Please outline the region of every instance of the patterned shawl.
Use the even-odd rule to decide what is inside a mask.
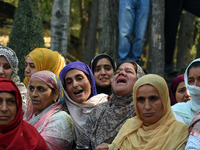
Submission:
[[[109,149],[113,150],[120,149],[141,149],[145,150],[154,149],[158,150],[163,149],[169,149],[173,150],[178,149],[184,144],[186,143],[188,135],[188,127],[184,124],[177,121],[176,120],[171,109],[169,95],[168,91],[168,87],[164,79],[160,76],[152,74],[144,76],[138,80],[136,82],[133,89],[133,100],[137,116],[130,119],[123,125],[119,132],[117,136],[109,147]],[[163,110],[164,114],[160,120],[153,124],[149,125],[144,125],[138,112],[136,95],[139,87],[148,84],[154,86],[158,90],[163,106]]]
[[[21,149],[38,150],[42,149],[47,150],[49,150],[49,148],[46,144],[44,140],[41,136],[33,126],[29,124],[24,121],[23,120],[22,103],[22,99],[19,91],[17,87],[13,81],[12,80],[2,79],[4,78],[0,79],[0,90],[1,92],[5,91],[8,92],[14,92],[17,103],[17,113],[15,118],[12,122],[5,126],[0,126],[0,149],[8,149],[6,150],[15,149]]]
[[[26,56],[25,61],[26,62],[27,57],[31,57],[34,63],[36,70],[36,72],[44,70],[48,70],[54,73],[58,78],[60,72],[64,66],[64,62],[61,55],[56,51],[53,51],[49,49],[45,48],[37,48],[32,51]],[[24,81],[23,82],[27,88],[28,82],[29,84],[30,77],[25,77]]]
[[[73,130],[71,117],[65,112],[61,111],[62,107],[61,102],[62,95],[61,84],[59,80],[55,74],[49,71],[45,70],[34,73],[31,77],[30,81],[35,78],[41,79],[43,81],[51,88],[59,91],[59,96],[56,103],[54,103],[48,107],[43,110],[40,114],[36,115],[35,114],[35,109],[34,109],[30,100],[27,103],[27,109],[24,116],[24,120],[33,125],[43,137],[47,143],[48,144],[55,150],[71,149],[72,147],[73,135]],[[29,88],[28,91],[29,93]]]
[[[132,93],[129,94],[124,96],[121,96],[117,95],[113,90],[112,94],[109,99],[109,102],[105,103],[102,104],[96,107],[91,113],[88,119],[86,124],[87,134],[87,138],[85,138],[81,141],[84,146],[85,144],[85,147],[89,147],[93,149],[100,144],[104,143],[103,142],[107,143],[111,143],[114,139],[121,127],[125,122],[127,119],[132,117],[136,115],[134,108],[132,97]],[[137,78],[143,77],[144,73],[142,69],[138,64],[137,67]]]

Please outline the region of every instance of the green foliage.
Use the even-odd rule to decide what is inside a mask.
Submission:
[[[15,18],[13,24],[11,33],[9,37],[9,42],[7,46],[13,49],[16,53],[18,57],[19,61],[19,75],[23,80],[24,76],[24,64],[25,56],[31,51],[37,47],[44,47],[44,41],[42,31],[42,24],[39,7],[39,1],[37,0],[19,0],[18,7],[15,13]]]

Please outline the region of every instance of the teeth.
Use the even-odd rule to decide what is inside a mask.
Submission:
[[[83,90],[78,91],[74,92],[75,95],[79,94],[83,92]]]

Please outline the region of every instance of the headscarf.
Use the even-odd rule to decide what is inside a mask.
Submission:
[[[187,103],[178,103],[172,106],[173,112],[174,112],[178,115],[182,117],[186,124],[189,126],[194,116],[200,109],[200,87],[198,87],[194,85],[189,85],[188,82],[188,68],[195,62],[200,61],[200,58],[198,58],[191,62],[186,69],[184,76],[185,83],[186,87],[189,92],[191,96],[191,100],[186,102]]]
[[[113,70],[114,73],[115,71],[115,64],[112,58],[107,54],[100,54],[96,56],[90,61],[90,65],[89,65],[94,75],[95,69],[97,64],[100,59],[105,58],[109,60],[112,66]],[[111,88],[111,83],[109,86],[105,87],[98,86],[96,83],[97,92],[98,94],[103,93],[110,95],[112,93]]]
[[[0,47],[0,56],[4,56],[8,61],[12,69],[11,81],[12,79],[17,85],[17,81],[19,84],[20,80],[18,74],[18,59],[15,52],[10,48],[9,47],[1,46]]]
[[[19,91],[17,87],[13,81],[7,79],[1,78],[0,81],[0,90],[1,92],[5,92],[14,93],[16,100],[17,104],[17,113],[15,119],[7,125],[5,126],[0,126],[0,149],[28,149],[32,150],[41,149],[45,149],[45,150],[49,149],[49,148],[44,140],[34,127],[24,121],[23,120],[22,103],[22,99]]]
[[[73,120],[75,124],[75,131],[77,138],[79,134],[84,134],[84,126],[89,114],[93,109],[96,106],[100,103],[104,102],[107,97],[108,96],[104,94],[100,94],[96,96],[94,96],[98,93],[96,91],[95,80],[93,74],[89,67],[89,66],[82,62],[73,62],[68,64],[61,70],[60,75],[60,80],[61,80],[67,107]],[[77,69],[83,72],[88,76],[91,86],[91,93],[90,97],[86,102],[82,103],[78,103],[71,99],[67,92],[66,92],[64,88],[65,86],[65,76],[70,69]]]
[[[46,108],[39,114],[34,118],[32,120],[32,118],[36,111],[35,110],[32,105],[32,103],[30,100],[26,103],[28,104],[27,109],[24,116],[24,120],[33,125],[43,137],[45,140],[45,141],[49,143],[53,149],[60,149],[58,148],[59,146],[61,150],[63,146],[63,141],[69,142],[67,137],[68,135],[63,136],[61,133],[51,131],[50,133],[49,130],[45,130],[49,122],[49,120],[55,113],[59,112],[62,108],[61,102],[62,94],[61,85],[60,81],[55,74],[49,71],[45,70],[34,73],[31,77],[29,83],[29,85],[31,81],[36,78],[41,80],[43,81],[52,89],[59,92],[59,95],[55,103],[52,104]],[[58,138],[58,139],[62,139],[62,141],[60,144],[58,140],[54,140]],[[66,118],[68,121],[72,121],[70,120]],[[28,87],[28,91],[29,93],[29,89]]]
[[[171,84],[170,89],[170,94],[171,106],[177,103],[176,96],[175,98],[177,87],[178,86],[180,82],[184,82],[184,74],[183,74],[181,75],[180,75],[174,78]]]
[[[149,74],[144,76],[137,80],[134,86],[133,91],[133,100],[137,116],[130,119],[123,125],[119,132],[117,136],[111,145],[109,145],[109,149],[141,149],[145,150],[154,149],[172,149],[174,150],[180,148],[186,142],[188,135],[188,127],[184,124],[177,121],[174,116],[170,106],[170,101],[168,91],[168,87],[164,79],[160,76],[152,74]],[[163,106],[163,115],[160,120],[153,124],[147,126],[143,124],[143,122],[138,111],[137,104],[137,91],[140,86],[150,84],[158,90]]]
[[[116,69],[115,64],[113,60],[110,56],[111,55],[105,54],[100,54],[96,56],[90,61],[90,65],[89,65],[93,73],[94,73],[95,68],[99,60],[103,58],[107,58],[110,62],[113,68],[113,69],[115,73],[115,67]]]
[[[31,57],[34,63],[36,70],[36,72],[43,70],[48,70],[52,72],[57,75],[58,78],[59,76],[59,74],[62,69],[64,66],[64,62],[61,55],[56,51],[53,51],[49,49],[45,48],[37,48],[32,51],[26,56],[25,61],[26,62],[27,57]],[[29,84],[30,77],[25,77],[25,78],[23,82],[27,88],[28,82]]]

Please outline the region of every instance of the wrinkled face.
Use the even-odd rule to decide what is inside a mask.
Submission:
[[[122,63],[116,72],[113,78],[112,87],[114,91],[117,95],[122,95],[120,96],[126,95],[132,92],[133,88],[134,85],[137,79],[137,75],[134,67],[131,63],[123,63],[123,65]]]
[[[188,81],[189,86],[190,85],[194,85],[200,87],[200,67],[195,68],[197,67],[193,67],[189,70]]]
[[[163,115],[164,115],[163,111],[163,107],[161,99],[159,95],[159,93],[156,88],[150,85],[144,85],[140,87],[139,87],[136,94],[136,106],[138,110],[140,116],[142,120],[145,125],[150,125],[155,123],[159,120],[160,120]]]
[[[31,56],[27,57],[25,64],[25,76],[28,77],[32,77],[30,76],[36,72],[36,69],[33,61],[31,57],[29,57]]]
[[[32,103],[33,106],[36,111],[36,114],[39,114],[43,110],[52,104],[57,100],[58,96],[58,91],[54,91],[54,93],[52,90],[45,82],[40,79],[36,78],[35,78],[31,80],[29,84],[29,95],[31,99]]]
[[[187,89],[185,85],[184,81],[183,81],[179,83],[176,90],[175,95],[177,102],[185,102],[189,101],[191,97],[188,90]]]
[[[111,79],[114,73],[114,71],[112,66],[110,62],[107,58],[103,58],[99,60],[95,68],[94,73],[95,81],[98,86],[102,87],[106,87],[110,85],[111,83]]]
[[[7,125],[15,119],[17,112],[17,103],[14,95],[10,93],[6,92],[1,92],[0,95],[0,126],[2,125],[4,125],[2,126]]]
[[[72,100],[78,103],[82,103],[88,100],[89,97],[91,93],[91,85],[86,75],[82,71],[75,69],[70,69],[65,76],[65,89],[66,91],[69,95]]]
[[[11,79],[12,71],[12,70],[11,66],[6,58],[7,57],[1,56],[0,57],[0,78],[2,78]]]

